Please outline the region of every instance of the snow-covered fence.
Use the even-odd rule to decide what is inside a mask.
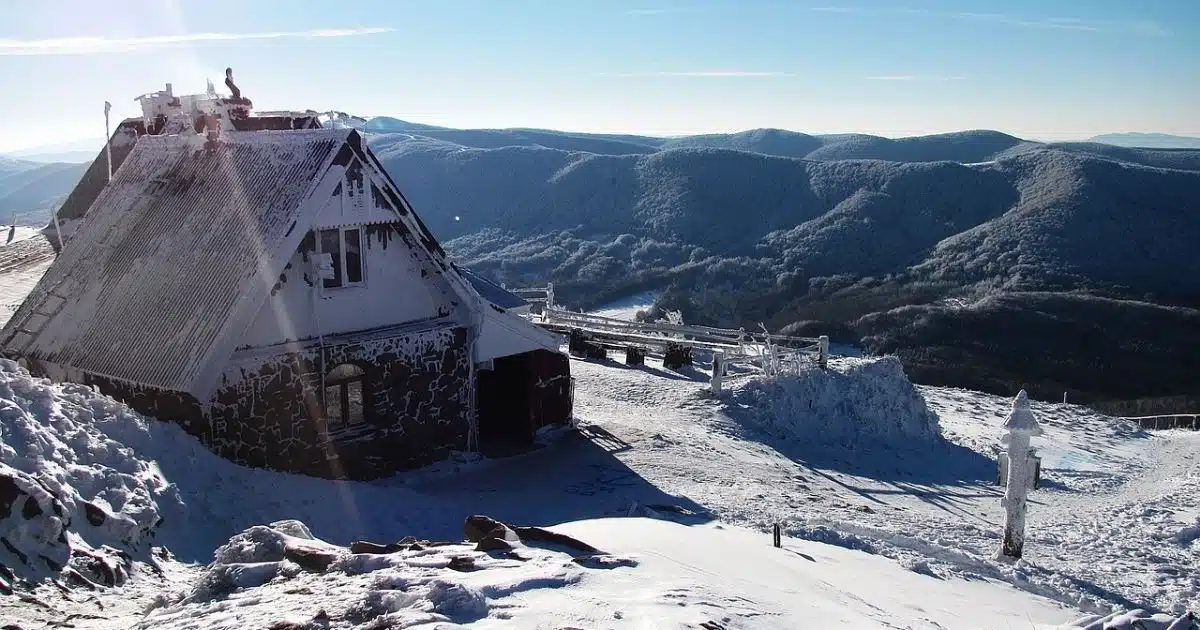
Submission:
[[[829,355],[829,339],[823,336],[815,338],[772,334],[764,328],[761,333],[749,332],[744,329],[732,329],[664,322],[638,322],[549,308],[535,322],[550,330],[569,335],[573,353],[594,358],[603,356],[605,348],[625,348],[628,364],[639,364],[647,349],[656,351],[664,355],[664,363],[676,368],[691,363],[693,349],[711,353],[715,363],[722,365],[721,372],[734,365],[752,365],[771,375],[793,372],[814,360],[821,367],[826,367]],[[713,391],[719,391],[721,383],[716,379]]]
[[[1200,432],[1200,414],[1170,414],[1168,415],[1160,415],[1136,417],[1124,417],[1119,419],[1136,423],[1145,429],[1156,430],[1187,429]]]
[[[741,329],[731,329],[697,325],[676,324],[661,322],[640,322],[617,319],[553,308],[543,313],[543,324],[574,328],[587,331],[626,333],[634,335],[669,337],[690,342],[698,347],[709,346],[722,347],[765,344],[769,341],[773,345],[791,349],[817,351],[822,338],[771,334],[764,330],[761,334]],[[828,342],[826,337],[825,346],[827,352]]]

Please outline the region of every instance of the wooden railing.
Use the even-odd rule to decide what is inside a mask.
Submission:
[[[827,337],[801,337],[713,327],[659,322],[635,322],[547,307],[539,316],[532,317],[534,322],[550,330],[567,335],[575,346],[581,348],[590,343],[596,346],[595,352],[602,357],[606,348],[626,349],[626,362],[640,362],[647,352],[659,352],[673,364],[682,349],[685,363],[692,363],[692,349],[706,351],[712,357],[706,362],[714,371],[714,388],[719,388],[720,377],[730,365],[752,364],[769,373],[775,373],[814,359],[819,366],[826,367],[829,355],[829,341]]]
[[[1169,415],[1160,415],[1136,417],[1122,417],[1118,419],[1136,423],[1145,429],[1158,430],[1181,429],[1200,430],[1200,414],[1171,414]]]

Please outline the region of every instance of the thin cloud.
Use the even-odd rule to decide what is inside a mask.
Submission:
[[[1032,28],[1070,30],[1096,32],[1102,29],[1098,26],[1077,18],[1058,18],[1020,19],[1007,16],[1002,14],[961,12],[954,16],[962,19],[987,21],[1009,25]]]
[[[90,37],[70,37],[29,40],[0,39],[0,56],[36,56],[125,53],[155,48],[223,41],[332,38],[368,35],[390,32],[392,28],[371,27],[365,28],[319,29],[304,31],[291,31],[248,33],[198,33],[122,38]]]
[[[760,77],[785,77],[796,76],[790,73],[766,71],[717,71],[683,71],[671,72],[667,71],[657,72],[609,73],[603,73],[604,76],[629,77],[702,77],[717,78]]]
[[[820,6],[808,8],[812,12],[838,14],[883,15],[922,15],[930,17],[986,22],[1024,28],[1086,32],[1129,32],[1142,35],[1155,36],[1165,36],[1171,34],[1163,26],[1151,20],[1111,21],[1096,21],[1075,17],[1021,17],[1001,13],[979,12],[943,12],[909,8],[878,9],[848,6]]]
[[[955,75],[880,75],[876,76],[865,77],[867,80],[878,81],[953,81],[966,80],[968,77]]]

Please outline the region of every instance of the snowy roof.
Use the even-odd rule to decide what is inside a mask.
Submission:
[[[1025,390],[1021,390],[1014,400],[1012,410],[1003,426],[1006,430],[1023,432],[1033,435],[1041,435],[1042,431],[1030,407],[1029,399]]]
[[[101,146],[98,150],[97,156],[58,210],[57,216],[62,220],[78,219],[84,216],[104,188],[108,180],[108,157],[105,146]],[[107,145],[111,153],[112,166],[114,174],[136,143],[138,137],[146,134],[146,128],[141,119],[128,119],[118,125]]]
[[[318,129],[280,132],[228,132],[215,151],[206,150],[203,136],[143,136],[87,212],[88,219],[0,335],[5,352],[58,364],[140,384],[189,392],[218,340],[241,322],[232,321],[244,294],[265,294],[276,279],[276,262],[296,248],[285,245],[301,236],[296,229],[300,207],[355,131]]]
[[[491,281],[466,268],[458,267],[460,274],[467,279],[480,296],[495,306],[505,309],[519,308],[527,304],[526,300]]]

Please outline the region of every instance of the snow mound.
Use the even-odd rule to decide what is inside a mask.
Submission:
[[[1090,615],[1058,627],[1065,629],[1071,628],[1086,630],[1194,630],[1200,626],[1192,612],[1177,616],[1164,613],[1151,613],[1143,609],[1134,610],[1113,612],[1107,615]]]
[[[488,617],[507,618],[515,607],[510,604],[495,610],[492,603],[533,591],[566,587],[580,583],[585,575],[603,573],[616,567],[594,567],[563,551],[517,544],[514,548],[481,552],[476,543],[417,541],[394,545],[395,552],[358,553],[311,536],[306,524],[291,520],[250,528],[234,536],[214,552],[214,560],[188,590],[159,602],[138,627],[149,628],[239,628],[252,627],[293,628],[327,627],[404,628],[436,623],[439,628],[459,627]]]
[[[11,360],[0,360],[0,563],[10,567],[21,579],[38,580],[62,574],[78,582],[80,576],[109,585],[123,582],[132,556],[145,556],[165,518],[182,518],[183,502],[176,488],[166,481],[153,462],[145,461],[101,429],[116,422],[126,431],[147,431],[146,421],[112,399],[81,385],[58,385],[33,377]]]
[[[1175,534],[1175,538],[1178,543],[1183,546],[1189,545],[1200,539],[1200,517],[1197,517],[1194,524],[1182,528]]]
[[[744,417],[757,426],[779,437],[820,445],[852,447],[868,444],[898,446],[904,443],[932,442],[941,438],[938,416],[930,410],[925,400],[904,373],[900,361],[894,357],[865,359],[849,358],[830,361],[828,370],[813,365],[801,366],[798,371],[770,378],[755,378],[731,389],[729,399],[731,415]]]

